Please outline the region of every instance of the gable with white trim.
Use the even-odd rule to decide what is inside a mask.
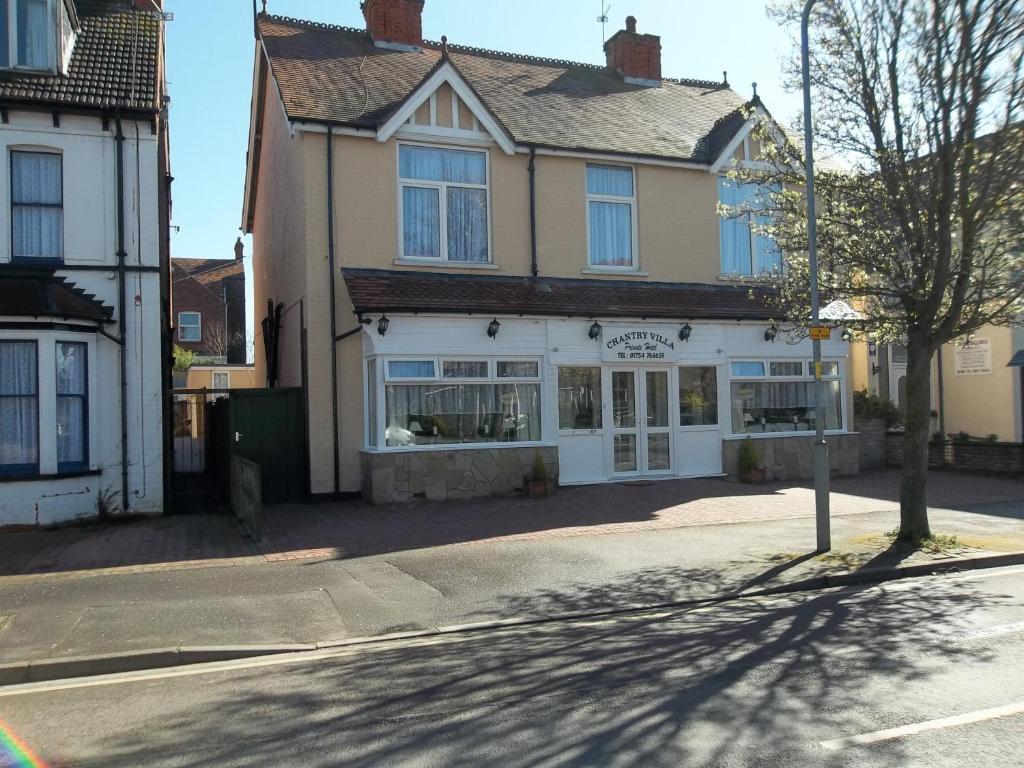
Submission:
[[[477,143],[497,144],[508,156],[515,153],[515,144],[506,129],[489,111],[450,62],[445,62],[410,95],[400,109],[377,130],[377,141],[384,142],[395,136],[399,138],[430,138],[444,140],[455,140]]]

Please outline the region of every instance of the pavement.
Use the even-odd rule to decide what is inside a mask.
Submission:
[[[802,587],[807,588],[892,577],[900,567],[929,571],[1024,559],[1024,481],[936,473],[930,483],[933,531],[958,538],[944,549],[908,553],[896,549],[884,534],[898,526],[897,474],[877,471],[833,484],[833,552],[814,554],[813,492],[805,486],[780,484],[752,488],[709,479],[564,489],[550,499],[377,508],[356,504],[268,509],[267,538],[252,546],[228,516],[190,515],[109,525],[0,535],[0,659],[0,684],[159,666],[334,645],[400,633],[427,634],[477,628],[495,622],[532,621]]]
[[[86,766],[271,766],[521,767],[574,766],[764,768],[862,766],[866,768],[983,768],[1021,765],[1024,741],[1024,656],[1024,566],[696,606],[654,610],[244,660],[0,689],[0,710],[8,734],[47,764]],[[576,604],[576,594],[550,594],[547,603],[564,609]]]

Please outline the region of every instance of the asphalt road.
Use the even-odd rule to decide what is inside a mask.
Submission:
[[[48,764],[95,766],[659,766],[1024,766],[1024,566],[764,600],[748,599],[695,609],[640,613],[343,648],[336,651],[0,690],[0,719]]]

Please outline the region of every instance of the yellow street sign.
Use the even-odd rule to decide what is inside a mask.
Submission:
[[[821,340],[825,341],[830,340],[831,328],[826,326],[813,326],[809,328],[809,335],[812,340]]]

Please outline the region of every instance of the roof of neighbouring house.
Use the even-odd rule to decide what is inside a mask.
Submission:
[[[491,315],[524,314],[550,316],[655,318],[672,319],[769,319],[773,314],[766,304],[769,289],[742,286],[565,278],[460,275],[349,268],[341,270],[356,313],[389,312],[478,313]]]
[[[204,286],[208,286],[228,278],[244,278],[244,265],[241,260],[231,259],[205,259],[173,258],[171,262],[172,270],[172,279],[191,277]]]
[[[74,4],[80,25],[67,74],[37,74],[21,71],[0,73],[0,104],[5,99],[85,108],[114,109],[154,112],[160,109],[159,99],[161,20],[160,13],[135,9],[131,0],[75,0]]]
[[[721,82],[664,79],[660,88],[630,84],[607,67],[491,51],[449,44],[449,60],[519,145],[653,157],[710,164],[745,122],[744,106],[754,106]],[[291,119],[322,121],[357,128],[376,128],[383,124],[438,65],[443,55],[440,43],[425,42],[418,52],[376,47],[366,31],[261,14],[257,26],[287,113]]]
[[[5,272],[0,273],[0,316],[13,317],[43,317],[85,320],[97,322],[111,322],[113,309],[67,280],[48,271]]]

